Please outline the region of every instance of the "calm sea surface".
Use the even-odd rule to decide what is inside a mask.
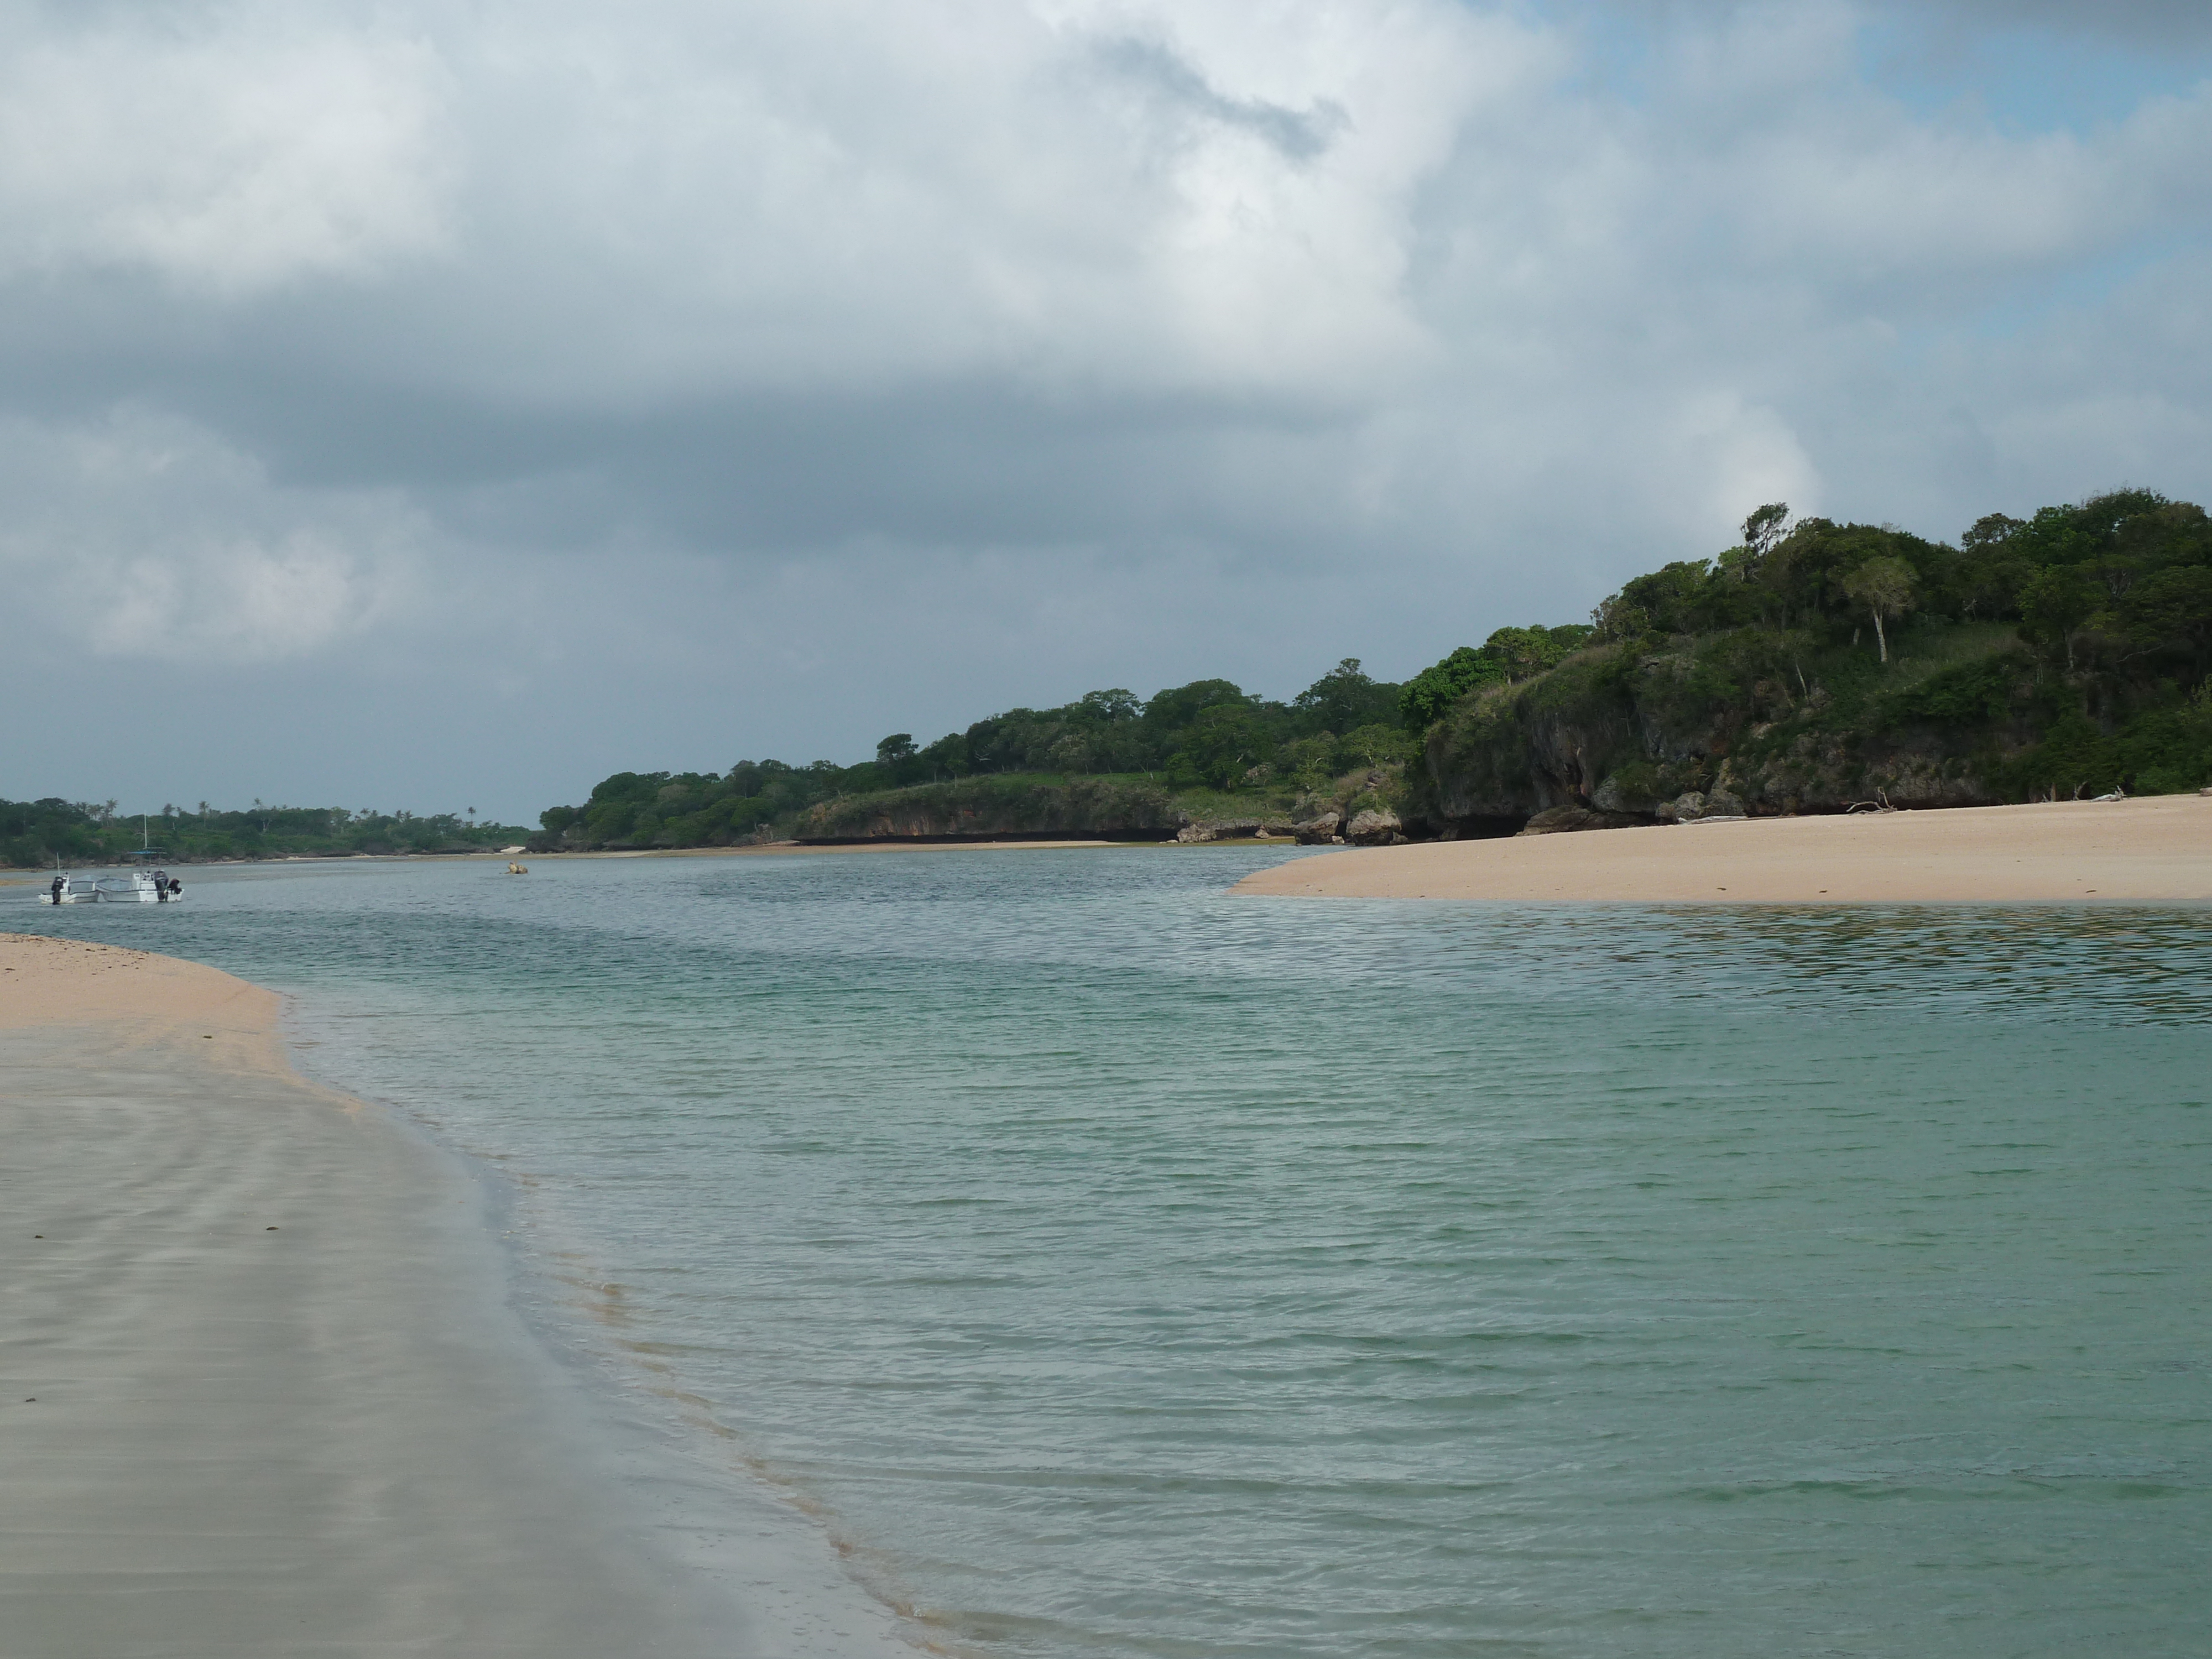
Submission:
[[[921,1609],[951,1647],[1042,1659],[1357,1656],[2204,1656],[2212,1642],[2212,914],[2203,910],[1678,911],[1230,900],[1227,884],[1281,853],[1158,848],[553,863],[513,879],[483,864],[190,870],[180,908],[8,909],[6,924],[192,956],[295,994],[313,1070],[413,1114],[514,1180],[526,1260],[598,1287],[600,1340],[703,1403],[746,1462],[823,1509],[868,1581]]]

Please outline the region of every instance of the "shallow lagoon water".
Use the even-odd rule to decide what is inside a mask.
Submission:
[[[594,1288],[573,1334],[699,1401],[743,1460],[823,1510],[866,1580],[916,1607],[948,1646],[1003,1656],[1641,1656],[2202,1654],[2212,1505],[2212,916],[2201,909],[1675,910],[1230,899],[1223,890],[1276,851],[1140,849],[552,862],[519,879],[483,864],[293,866],[198,873],[179,908],[32,912],[9,925],[173,951],[291,992],[309,1065],[333,1082],[404,1109],[513,1178],[526,1256]]]

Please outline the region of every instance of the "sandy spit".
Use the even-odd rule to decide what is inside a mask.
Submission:
[[[100,945],[0,933],[0,1652],[16,1659],[295,1659],[300,1655],[606,1659],[611,1656],[912,1656],[892,1617],[842,1576],[829,1543],[764,1498],[750,1510],[654,1441],[656,1417],[609,1401],[553,1358],[517,1312],[512,1267],[488,1229],[486,1196],[474,1172],[382,1111],[306,1083],[284,1063],[276,995],[206,967]]]
[[[2195,795],[1892,813],[1756,819],[1361,849],[1284,863],[1244,878],[1233,890],[1242,894],[1341,897],[1673,903],[1801,903],[2212,901],[2212,799]]]

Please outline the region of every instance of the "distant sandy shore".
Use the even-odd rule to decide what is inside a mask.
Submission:
[[[763,1511],[713,1509],[711,1522],[683,1522],[682,1479],[637,1457],[649,1431],[610,1428],[604,1407],[555,1363],[514,1311],[507,1259],[487,1231],[484,1194],[469,1170],[379,1110],[305,1083],[285,1063],[275,994],[205,967],[103,945],[0,933],[0,1650],[9,1659],[368,1659],[409,1653],[451,1659],[913,1654],[838,1569],[828,1541]]]
[[[1102,839],[951,841],[902,841],[887,839],[833,844],[782,842],[724,847],[648,849],[640,851],[540,855],[559,857],[709,857],[738,855],[818,855],[857,853],[959,851],[1048,850],[1103,848],[1125,844]]]
[[[356,854],[326,858],[317,855],[297,855],[256,860],[217,860],[200,867],[179,860],[173,867],[185,872],[195,868],[246,867],[260,865],[307,865],[350,863],[356,860],[399,863],[603,860],[819,855],[854,853],[942,851],[1059,850],[1166,843],[1130,843],[1097,839],[1035,840],[1012,839],[964,842],[904,842],[890,840],[830,845],[780,842],[673,848],[605,849],[583,852]],[[52,872],[0,874],[0,886],[44,886]]]
[[[1756,819],[1361,849],[1286,862],[1247,877],[1232,890],[1244,894],[1313,896],[1672,903],[1798,903],[2212,901],[2212,799],[2195,795],[1893,813]]]
[[[305,855],[258,860],[219,860],[200,867],[179,861],[173,867],[186,873],[197,867],[210,869],[366,862],[406,863],[539,861],[549,864],[577,860],[823,856],[852,854],[1033,851],[1176,847],[1171,841],[1121,842],[1099,839],[1010,840],[920,842],[888,840],[816,845],[792,842],[676,848],[614,849],[517,854],[497,853],[350,855],[331,859]],[[50,872],[0,873],[0,886],[45,886]],[[1204,846],[1289,845],[1285,838],[1231,837]]]

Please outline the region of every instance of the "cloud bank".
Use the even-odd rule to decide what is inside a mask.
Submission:
[[[2212,42],[2184,8],[1654,4],[1013,0],[782,3],[0,3],[0,578],[73,599],[24,641],[0,690],[126,720],[158,681],[173,724],[160,767],[125,778],[16,739],[0,793],[465,796],[533,811],[620,765],[725,765],[742,753],[858,755],[889,728],[935,731],[1006,704],[1225,672],[1280,696],[1349,652],[1396,676],[1508,620],[1574,618],[1626,574],[1713,547],[1761,500],[1952,534],[1973,518],[2130,480],[2204,495]]]

